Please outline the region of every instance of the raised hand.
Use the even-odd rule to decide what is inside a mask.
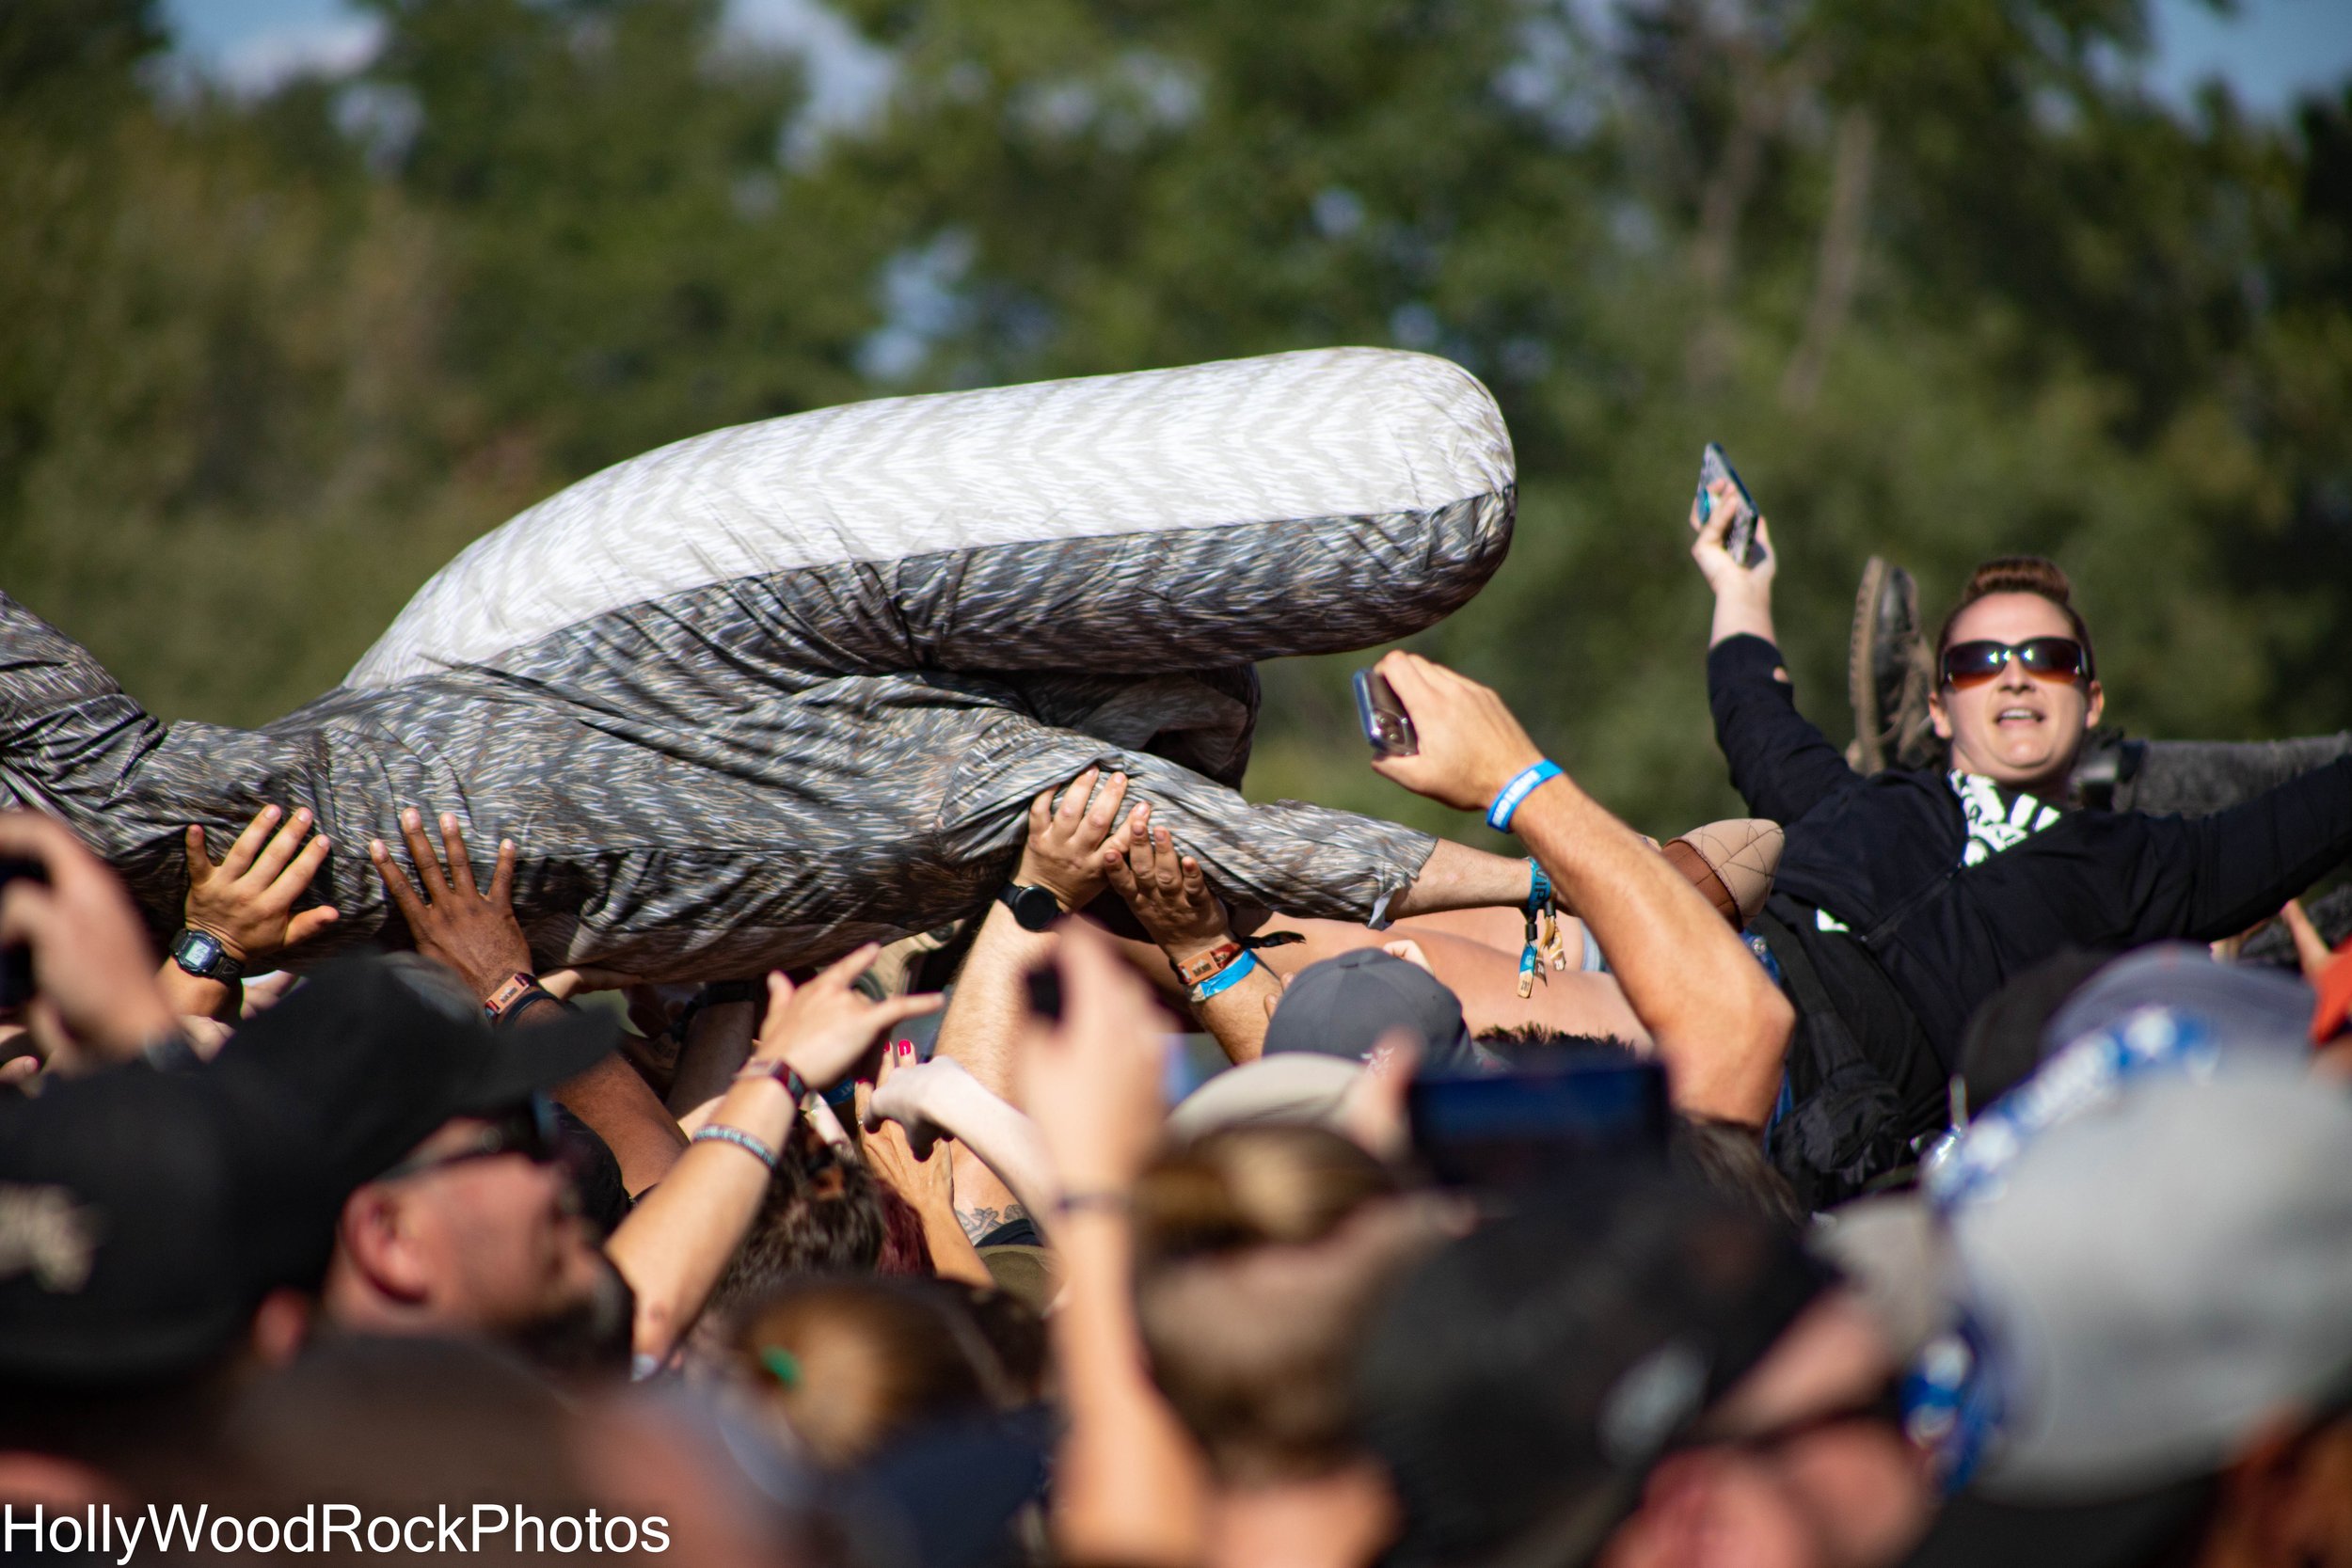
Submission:
[[[230,846],[217,866],[208,857],[204,829],[189,825],[183,839],[189,883],[183,916],[185,925],[212,935],[248,973],[283,950],[296,945],[338,920],[340,911],[328,905],[295,912],[294,909],[333,847],[325,834],[309,837],[312,816],[306,807],[287,816],[275,805],[264,806]]]
[[[1139,830],[1149,808],[1139,805],[1123,825],[1119,813],[1128,786],[1127,776],[1115,772],[1104,781],[1098,768],[1089,768],[1078,775],[1063,791],[1058,808],[1054,804],[1054,789],[1043,790],[1032,802],[1029,815],[1029,833],[1015,881],[1048,888],[1067,911],[1089,903],[1104,887],[1104,850],[1115,845],[1123,854],[1128,837]]]
[[[1227,911],[1208,886],[1197,859],[1180,853],[1167,829],[1151,829],[1138,817],[1123,856],[1113,847],[1104,847],[1101,859],[1109,883],[1127,903],[1154,942],[1179,961],[1205,951],[1231,938]]]
[[[1713,502],[1707,521],[1701,522],[1695,498],[1688,519],[1694,535],[1691,553],[1711,589],[1718,593],[1760,593],[1767,595],[1777,565],[1776,552],[1771,548],[1768,523],[1757,517],[1757,546],[1752,564],[1744,567],[1732,559],[1724,543],[1731,523],[1748,509],[1729,482],[1718,481],[1708,488]]]
[[[884,1122],[898,1124],[917,1158],[927,1158],[934,1142],[951,1134],[942,1118],[939,1101],[958,1094],[987,1094],[958,1061],[939,1056],[925,1062],[914,1062],[911,1050],[894,1063],[885,1052],[885,1069],[878,1078],[872,1098],[861,1101],[861,1117],[866,1132],[877,1132]]]
[[[389,896],[409,926],[418,952],[453,969],[486,1002],[514,974],[532,970],[532,955],[511,902],[516,851],[512,840],[501,841],[491,883],[486,892],[478,887],[456,816],[443,813],[438,823],[448,864],[424,832],[421,812],[411,806],[401,813],[402,834],[418,879],[413,886],[381,840],[371,840],[368,851]]]
[[[40,876],[19,876],[0,885],[0,945],[29,948],[36,992],[27,1015],[36,1037],[57,1050],[51,1065],[63,1069],[122,1058],[176,1028],[175,1016],[155,977],[156,961],[126,889],[108,868],[62,825],[35,813],[0,813],[0,859],[34,863]]]
[[[784,1062],[814,1088],[822,1090],[845,1078],[888,1030],[905,1020],[938,1010],[945,999],[937,993],[905,995],[876,1002],[857,991],[853,986],[879,955],[880,945],[867,942],[798,987],[779,970],[769,976],[770,1001],[753,1050],[753,1062]]]
[[[952,1160],[939,1146],[944,1130],[918,1117],[892,1115],[882,1109],[885,1097],[901,1108],[920,1093],[910,1094],[907,1085],[925,1071],[943,1065],[961,1072],[954,1063],[916,1064],[912,1042],[899,1042],[883,1051],[872,1086],[859,1085],[854,1103],[865,1136],[865,1154],[869,1164],[919,1209],[932,1203],[952,1212]]]
[[[1463,810],[1485,812],[1501,789],[1523,769],[1543,759],[1541,753],[1497,692],[1426,658],[1400,650],[1386,655],[1376,666],[1406,709],[1420,739],[1415,754],[1375,758],[1374,769],[1414,792]]]

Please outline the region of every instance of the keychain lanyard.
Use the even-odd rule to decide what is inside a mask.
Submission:
[[[1522,1000],[1532,996],[1534,980],[1546,958],[1554,970],[1566,970],[1565,942],[1554,899],[1553,887],[1546,872],[1534,857],[1527,858],[1531,875],[1530,889],[1524,909],[1525,941],[1518,968],[1518,993]]]

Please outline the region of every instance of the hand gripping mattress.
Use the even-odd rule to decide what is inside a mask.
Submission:
[[[72,642],[0,596],[0,786],[67,818],[133,878],[160,925],[176,924],[182,827],[233,832],[259,803],[309,804],[339,844],[321,890],[344,911],[338,942],[373,933],[389,915],[363,850],[405,804],[458,814],[484,862],[501,834],[521,847],[516,900],[541,963],[597,961],[657,976],[715,975],[803,962],[974,912],[1010,872],[1030,796],[1094,763],[1121,768],[1233,901],[1361,920],[1412,879],[1432,841],[1392,825],[1293,802],[1252,805],[1236,794],[1256,712],[1256,659],[1367,646],[1426,627],[1475,594],[1507,549],[1515,490],[1509,438],[1485,388],[1447,360],[1390,351],[1345,349],[843,406],[715,432],[625,462],[558,493],[478,542],[430,580],[335,692],[260,732],[152,721]]]

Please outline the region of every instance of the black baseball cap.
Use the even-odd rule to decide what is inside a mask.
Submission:
[[[1309,965],[1293,976],[1269,1022],[1263,1053],[1308,1052],[1365,1061],[1383,1036],[1401,1027],[1421,1037],[1422,1070],[1476,1071],[1483,1065],[1470,1042],[1458,997],[1425,970],[1376,948],[1361,948]]]
[[[1649,1465],[1749,1370],[1836,1277],[1783,1227],[1670,1172],[1626,1172],[1523,1206],[1447,1246],[1407,1275],[1376,1316],[1359,1364],[1358,1391],[1366,1441],[1392,1473],[1406,1519],[1394,1560],[1404,1564],[1474,1562],[1507,1554],[1562,1565],[1586,1561],[1633,1506]]]
[[[121,1386],[197,1371],[238,1341],[262,1294],[279,1286],[314,1287],[325,1273],[342,1203],[356,1187],[389,1168],[451,1117],[503,1111],[591,1066],[612,1049],[617,1025],[588,1015],[494,1031],[465,987],[428,961],[405,956],[346,959],[326,967],[235,1034],[214,1061],[170,1071],[137,1063],[45,1085],[40,1096],[0,1103],[0,1378],[64,1386]]]

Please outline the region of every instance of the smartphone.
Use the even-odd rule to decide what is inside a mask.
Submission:
[[[0,948],[0,1009],[20,1007],[31,1000],[35,992],[32,955],[28,947],[19,944]],[[48,882],[47,868],[39,861],[11,857],[0,857],[0,891],[4,891],[8,883],[22,878],[44,883]]]
[[[1441,1183],[1489,1190],[1507,1190],[1545,1184],[1596,1156],[1618,1164],[1663,1159],[1670,1118],[1664,1070],[1659,1063],[1595,1052],[1564,1055],[1540,1066],[1498,1074],[1419,1077],[1407,1088],[1407,1108],[1413,1146]]]
[[[1724,537],[1724,546],[1736,564],[1751,568],[1756,560],[1756,527],[1760,514],[1751,496],[1719,444],[1708,442],[1703,451],[1696,504],[1701,523],[1710,521],[1713,499],[1708,487],[1715,483],[1728,481],[1740,500],[1741,512],[1731,521]]]
[[[1030,1011],[1046,1021],[1058,1022],[1062,1017],[1063,998],[1061,976],[1057,965],[1049,960],[1026,972],[1024,977],[1027,1003]]]
[[[1416,754],[1418,748],[1417,735],[1410,718],[1390,683],[1376,672],[1369,669],[1357,672],[1352,679],[1362,730],[1375,756],[1397,756]]]

